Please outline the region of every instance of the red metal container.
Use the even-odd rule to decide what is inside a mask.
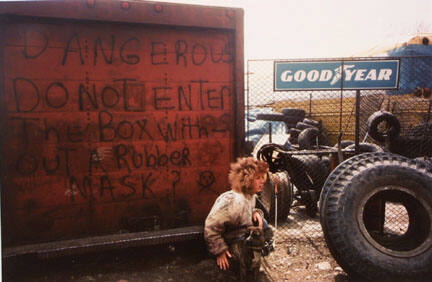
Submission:
[[[240,154],[243,137],[243,11],[239,9],[171,4],[166,3],[104,0],[51,1],[0,2],[0,61],[2,242],[7,254],[42,250],[54,242],[57,249],[75,248],[85,240],[87,246],[109,242],[138,242],[150,233],[154,239],[173,235],[188,232],[187,226],[201,226],[215,198],[228,188],[227,175],[229,164]]]

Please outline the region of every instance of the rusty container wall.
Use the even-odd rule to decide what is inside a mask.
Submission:
[[[128,1],[69,1],[0,2],[0,60],[2,237],[3,247],[129,232],[164,229],[202,224],[216,197],[228,189],[227,176],[229,164],[238,156],[241,145],[235,140],[242,140],[243,124],[243,11],[239,9]]]

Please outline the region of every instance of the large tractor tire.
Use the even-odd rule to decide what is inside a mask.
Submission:
[[[335,259],[344,269],[350,275],[372,280],[410,280],[428,277],[432,274],[432,166],[425,162],[410,159],[390,153],[376,152],[359,155],[347,160],[339,165],[329,176],[324,186],[321,196],[321,221],[327,245]]]
[[[352,166],[356,166],[358,162],[359,163],[363,163],[367,160],[373,157],[385,156],[389,153],[379,152],[372,153],[368,152],[370,153],[365,153],[357,155],[345,160],[336,167],[328,176],[322,188],[319,200],[319,204],[320,208],[319,208],[321,223],[325,237],[329,233],[324,230],[326,226],[323,221],[325,217],[325,212],[323,209],[326,205],[327,196],[330,189],[333,187],[334,183],[338,183],[340,181],[340,177],[343,177],[345,170],[349,170]],[[326,238],[327,243],[330,238]]]

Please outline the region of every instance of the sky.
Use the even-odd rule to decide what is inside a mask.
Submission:
[[[244,46],[245,59],[280,59],[303,58],[346,57],[357,56],[374,47],[392,45],[397,42],[405,41],[415,34],[422,33],[428,33],[432,36],[432,0],[331,0],[208,0],[166,0],[161,2],[183,3],[201,5],[244,8],[244,23],[245,27],[244,40]]]

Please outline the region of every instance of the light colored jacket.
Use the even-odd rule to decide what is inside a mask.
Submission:
[[[204,237],[210,253],[217,255],[228,249],[228,245],[238,239],[245,235],[248,227],[253,225],[252,218],[253,211],[259,212],[263,219],[263,212],[260,210],[255,208],[256,199],[256,195],[249,195],[231,190],[220,195],[216,200],[205,222],[204,233]]]

